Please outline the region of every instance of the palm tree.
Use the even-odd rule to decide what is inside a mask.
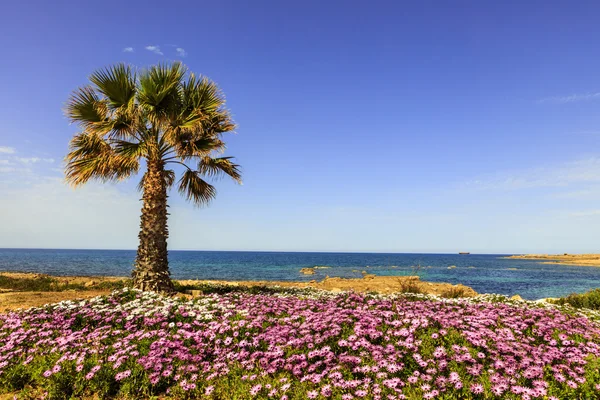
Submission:
[[[221,137],[223,133],[233,131],[235,126],[228,111],[224,108],[225,101],[220,89],[209,79],[189,73],[180,62],[158,65],[139,72],[122,63],[94,72],[89,78],[90,84],[74,91],[68,101],[65,112],[68,118],[82,129],[72,138],[66,161],[66,180],[75,187],[94,179],[105,181],[124,180],[146,167],[138,187],[143,192],[138,252],[132,274],[134,286],[139,289],[167,293],[174,291],[168,266],[167,240],[168,236],[167,219],[167,191],[176,183],[179,192],[196,205],[205,205],[216,196],[216,188],[204,179],[226,175],[241,183],[240,167],[232,162],[232,157],[215,157],[216,153],[224,151],[225,145]],[[181,172],[180,179],[176,182],[176,170]]]

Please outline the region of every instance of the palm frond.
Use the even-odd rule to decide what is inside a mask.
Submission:
[[[206,77],[191,74],[186,76],[187,70],[180,61],[169,64],[160,64],[138,74],[134,69],[124,64],[120,64],[96,71],[90,77],[91,85],[76,90],[68,100],[65,111],[70,120],[79,124],[83,131],[72,139],[67,157],[66,175],[67,181],[74,185],[80,185],[92,179],[107,180],[123,179],[139,171],[141,158],[164,165],[170,163],[182,164],[187,168],[177,183],[178,191],[197,205],[207,204],[216,194],[215,188],[204,179],[228,176],[241,183],[240,167],[229,157],[213,158],[213,152],[222,152],[226,148],[220,134],[233,131],[235,125],[229,112],[225,107],[225,97],[217,85]],[[165,186],[170,187],[176,184],[176,176],[174,170],[164,170],[163,175]],[[196,171],[185,165],[188,160],[199,167]],[[142,190],[145,179],[145,174],[139,183]]]
[[[181,194],[198,206],[205,205],[207,204],[216,197],[216,191],[215,187],[206,182],[199,176],[197,171],[193,171],[188,168],[183,174],[180,180],[178,189]]]
[[[84,129],[104,121],[106,117],[106,109],[103,105],[100,98],[90,86],[87,86],[76,89],[71,95],[67,102],[65,109],[65,114],[72,122],[76,122]]]
[[[134,107],[128,107],[126,108],[120,109],[113,113],[114,114],[112,120],[108,121],[107,125],[107,129],[109,129],[111,137],[125,139],[138,138],[137,132],[139,129],[138,122],[140,117],[137,113],[139,110]]]
[[[232,119],[230,114],[228,110],[221,110],[218,112],[214,113],[202,123],[202,131],[204,135],[209,136],[219,136],[223,133],[229,132],[233,132],[235,130],[236,126]]]
[[[139,170],[139,161],[137,157],[122,155],[124,154],[117,154],[107,141],[101,138],[97,135],[83,133],[75,136],[70,144],[71,150],[66,158],[67,163],[66,168],[66,181],[73,185],[77,186],[85,183],[92,179],[97,179],[103,181],[119,180],[126,178],[135,173]]]
[[[221,139],[210,137],[204,137],[196,138],[191,133],[185,132],[181,132],[174,137],[171,137],[172,142],[171,143],[175,150],[178,157],[184,160],[194,157],[203,157],[208,155],[214,151],[223,151],[225,148],[225,144]]]
[[[192,73],[186,81],[182,82],[181,89],[181,104],[178,115],[172,119],[170,128],[175,129],[187,130],[198,134],[202,133],[206,124],[209,124],[214,115],[224,111],[225,99],[221,91],[216,84],[205,77],[197,77]]]
[[[99,92],[103,94],[108,100],[108,104],[111,109],[115,109],[123,107],[129,107],[134,100],[136,89],[136,74],[130,66],[121,63],[110,67],[95,71],[89,78]]]
[[[174,183],[176,178],[175,171],[171,170],[165,170],[164,173],[164,177],[167,188],[170,188]]]
[[[174,118],[181,105],[180,91],[183,78],[186,72],[186,69],[181,62],[175,62],[169,65],[167,64],[161,64],[152,67],[148,70],[141,73],[139,83],[138,99],[141,106],[147,110],[148,116],[156,122],[169,118]]]
[[[196,111],[200,114],[205,114],[215,112],[225,104],[225,99],[223,94],[217,85],[212,81],[205,77],[196,77],[196,75],[192,73],[182,87],[182,94],[184,104],[187,109]]]
[[[147,147],[145,142],[131,142],[123,140],[115,140],[111,143],[113,143],[114,150],[116,154],[121,156],[128,157],[141,158],[147,155]]]
[[[82,133],[74,136],[69,144],[70,150],[69,154],[67,156],[67,160],[70,160],[80,158],[91,155],[96,155],[105,152],[111,151],[110,144],[100,136],[96,134]]]
[[[230,177],[240,184],[242,183],[240,170],[238,165],[232,162],[233,157],[223,157],[217,158],[207,157],[203,157],[198,164],[198,172],[203,175],[214,178],[226,175]]]

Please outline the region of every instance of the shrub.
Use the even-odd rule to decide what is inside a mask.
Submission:
[[[468,293],[467,288],[466,288],[462,286],[454,286],[450,288],[441,293],[441,297],[446,298],[451,298],[451,299],[468,297]]]
[[[51,292],[74,290],[78,291],[104,289],[110,290],[121,289],[131,286],[131,281],[128,279],[113,281],[103,281],[96,285],[88,287],[80,283],[70,283],[64,282],[56,278],[48,276],[26,277],[13,277],[0,274],[0,289],[7,289],[15,291]]]
[[[400,281],[399,279],[400,285],[400,293],[417,294],[422,294],[423,292],[422,288],[421,288],[419,279],[401,279]]]
[[[562,305],[570,305],[576,308],[585,308],[595,310],[600,310],[600,289],[594,289],[590,291],[582,294],[572,294],[562,298],[556,300],[554,303]]]

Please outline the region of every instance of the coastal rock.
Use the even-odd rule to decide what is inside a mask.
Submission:
[[[316,273],[314,268],[302,268],[300,271],[300,273],[307,275],[314,275]]]
[[[515,255],[504,258],[513,259],[517,259],[538,260],[545,264],[561,264],[566,265],[589,266],[600,267],[600,254],[574,254],[565,253],[556,255],[542,254]]]
[[[511,297],[510,296],[510,300],[517,301],[523,301],[522,297],[519,295],[515,295]]]
[[[448,269],[454,269],[457,267],[454,265],[452,265],[447,268]]]
[[[93,280],[92,280],[85,282],[84,286],[88,288],[94,286],[98,284],[98,282]]]

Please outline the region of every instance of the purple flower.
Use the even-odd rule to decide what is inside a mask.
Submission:
[[[472,384],[470,387],[471,392],[475,394],[480,394],[484,392],[484,387],[480,384]]]
[[[254,396],[260,392],[262,388],[262,385],[258,384],[258,385],[253,386],[250,391],[250,393],[253,397]]]

